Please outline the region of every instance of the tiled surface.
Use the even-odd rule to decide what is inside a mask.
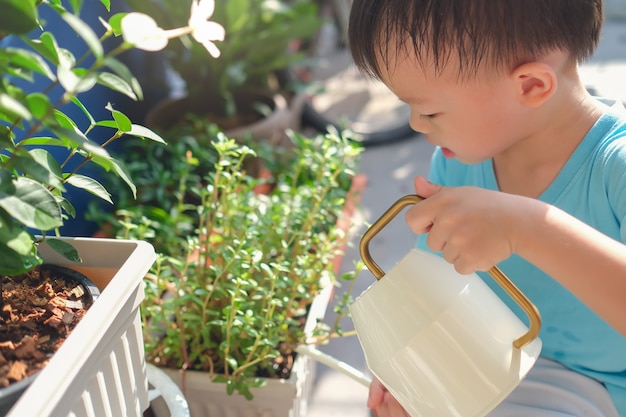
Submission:
[[[419,134],[409,140],[387,146],[370,148],[366,150],[362,158],[361,171],[368,176],[368,184],[362,196],[361,213],[363,224],[374,220],[399,197],[412,192],[412,179],[417,175],[427,175],[430,155],[433,149]],[[598,50],[591,61],[582,66],[581,74],[587,85],[599,95],[618,98],[626,102],[626,22],[608,21]],[[347,377],[322,365],[318,365],[317,383],[307,417],[370,417],[366,406],[367,388]],[[371,254],[384,270],[390,268],[414,243],[415,237],[404,227],[402,217],[387,227],[371,244]],[[320,349],[364,371],[367,369],[358,340],[353,337],[334,340]],[[323,77],[333,79],[333,69],[342,74],[349,66],[349,58],[337,56],[333,60],[323,62]],[[347,249],[343,270],[349,270],[359,255],[355,246]],[[358,294],[375,280],[369,273],[365,272],[360,277],[354,295]],[[387,123],[376,109],[369,117],[381,123]],[[352,241],[356,246],[365,226],[361,226],[354,234]],[[346,104],[353,103],[347,98],[336,102]],[[333,320],[333,313],[329,308],[328,321]],[[368,118],[367,114],[361,113],[360,118]],[[346,327],[350,326],[350,321],[344,321]]]

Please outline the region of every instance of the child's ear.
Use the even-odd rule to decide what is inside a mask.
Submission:
[[[548,64],[534,61],[520,65],[513,70],[511,74],[519,98],[524,105],[531,107],[537,107],[544,103],[556,90],[557,84],[557,78],[554,69]]]

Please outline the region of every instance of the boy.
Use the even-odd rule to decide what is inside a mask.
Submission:
[[[420,177],[415,180],[415,193],[427,199],[406,211],[408,227],[420,235],[418,245],[439,253],[461,273],[485,271],[496,263],[538,307],[542,315],[543,357],[516,391],[489,416],[626,416],[626,193],[626,113],[621,104],[601,101],[590,96],[579,78],[578,63],[593,53],[600,35],[602,20],[602,0],[354,0],[350,20],[350,43],[355,63],[366,74],[382,80],[399,98],[411,107],[411,125],[437,147],[432,159],[430,182]],[[370,388],[369,406],[381,417],[406,415],[399,405],[376,379]],[[488,277],[486,281],[516,311],[516,307]]]

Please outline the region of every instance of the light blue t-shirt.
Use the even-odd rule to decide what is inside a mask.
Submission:
[[[540,334],[543,344],[542,355],[560,362],[570,368],[599,380],[605,384],[620,414],[626,417],[626,338],[611,327],[566,289],[539,269],[518,256],[514,255],[498,265],[503,271],[528,297],[538,308],[542,317],[543,326]],[[626,112],[621,104],[614,104],[599,119],[585,137],[552,183],[540,196],[539,200],[558,207],[583,221],[616,240],[626,243]],[[476,164],[466,165],[455,159],[446,159],[438,148],[432,158],[430,180],[435,183],[450,186],[474,186],[494,190],[498,188],[491,160]],[[488,275],[480,273],[483,278],[518,315],[525,322],[529,322],[524,313]],[[597,285],[602,285],[602,265],[598,265],[596,277]],[[423,234],[418,240],[418,246],[426,249],[425,238]]]

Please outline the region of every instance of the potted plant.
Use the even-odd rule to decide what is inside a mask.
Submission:
[[[122,14],[102,21],[101,36],[80,18],[82,1],[71,1],[67,7],[59,1],[43,2],[32,0],[0,0],[0,74],[0,215],[0,277],[13,277],[10,287],[3,285],[1,328],[4,344],[16,344],[16,352],[26,345],[27,339],[5,340],[9,329],[34,327],[33,320],[20,321],[19,309],[3,296],[16,291],[17,275],[34,273],[43,262],[64,265],[87,275],[102,293],[53,356],[51,351],[27,354],[40,357],[47,363],[11,411],[9,415],[90,415],[95,414],[140,415],[147,406],[146,384],[138,307],[142,296],[142,278],[155,259],[154,249],[146,242],[57,237],[58,229],[76,212],[68,191],[73,187],[82,189],[110,203],[110,195],[98,180],[82,172],[82,168],[92,165],[119,176],[134,193],[135,188],[123,164],[108,152],[108,147],[122,137],[134,136],[152,142],[163,142],[162,138],[145,127],[134,124],[104,98],[101,107],[108,109],[108,117],[96,118],[83,99],[97,84],[136,100],[141,98],[141,87],[126,66],[116,56],[134,46],[130,41],[120,42],[108,53],[102,43],[121,33]],[[60,35],[69,32],[84,42],[86,53],[78,57],[64,45],[67,38]],[[53,294],[59,290],[34,277],[32,282],[41,286],[35,304],[44,292]],[[35,333],[30,338],[32,348],[43,345],[44,338]],[[108,132],[102,144],[92,139],[98,130]],[[109,399],[96,400],[98,392],[119,393]],[[101,0],[104,16],[110,7],[110,0]],[[60,160],[53,155],[54,148],[66,151]],[[7,366],[15,358],[2,356],[2,367]],[[69,108],[79,109],[81,121],[70,113]],[[193,33],[195,27],[180,28]],[[62,301],[65,308],[74,300]],[[132,392],[123,391],[132,386]]]
[[[325,326],[321,322],[334,285],[338,285],[334,259],[343,250],[348,223],[341,223],[346,200],[355,192],[351,187],[361,148],[336,133],[309,138],[294,132],[289,132],[296,145],[291,150],[240,144],[204,122],[198,122],[196,133],[180,137],[181,150],[154,158],[141,149],[134,150],[142,158],[128,165],[144,175],[155,159],[174,167],[155,166],[154,171],[168,169],[173,181],[161,182],[159,172],[145,176],[140,188],[147,191],[145,200],[139,192],[140,206],[131,200],[121,204],[117,219],[111,219],[118,237],[148,240],[156,247],[158,259],[146,278],[146,299],[142,309],[147,360],[168,372],[179,384],[189,403],[193,415],[299,415],[310,390],[314,372],[312,360],[294,353],[300,343],[322,343],[338,331],[335,325]],[[251,177],[242,168],[246,159],[253,155],[263,158],[271,174],[270,179]],[[206,168],[197,169],[206,158],[212,166],[207,176],[199,174]],[[259,185],[271,188],[259,193]],[[354,278],[356,272],[341,278]]]
[[[185,85],[184,95],[159,103],[147,118],[147,125],[153,127],[168,128],[190,112],[209,117],[222,128],[229,137],[239,138],[247,134],[260,138],[280,141],[286,128],[296,128],[300,117],[298,107],[301,99],[286,100],[284,84],[277,74],[303,57],[302,53],[290,52],[290,45],[293,41],[312,39],[321,24],[318,14],[317,2],[310,0],[218,0],[212,19],[226,29],[226,37],[218,44],[222,55],[219,60],[208,60],[202,46],[183,37],[170,43],[162,54]],[[186,24],[188,17],[179,0],[125,0],[133,10],[151,14],[159,25],[165,27],[177,27]]]

